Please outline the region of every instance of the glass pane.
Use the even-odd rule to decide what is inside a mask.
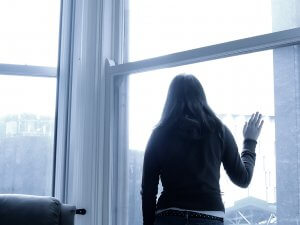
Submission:
[[[51,66],[56,67],[57,63],[59,32],[60,6],[60,0],[0,0],[0,37],[0,63],[9,64],[20,64],[46,66]]]
[[[56,90],[56,78],[41,78],[31,77],[9,76],[1,75],[0,78],[0,166],[0,193],[16,193],[40,195],[51,195],[52,185],[54,123]]]
[[[129,60],[132,61],[153,57],[215,44],[249,37],[268,33],[276,31],[294,28],[297,26],[297,21],[295,16],[300,17],[298,7],[296,2],[292,0],[280,0],[276,1],[266,0],[228,0],[224,1],[214,0],[189,0],[185,1],[179,0],[129,0],[130,4],[129,11]]]
[[[275,156],[275,127],[274,104],[273,63],[273,55],[271,50],[263,52],[244,55],[211,61],[184,66],[130,75],[129,80],[129,147],[128,154],[129,170],[129,218],[128,224],[136,225],[141,224],[142,219],[140,191],[144,151],[150,134],[160,118],[170,82],[175,75],[182,73],[194,74],[199,79],[203,86],[210,106],[221,120],[227,125],[233,134],[240,150],[242,150],[243,137],[242,132],[243,125],[253,112],[258,111],[263,114],[265,123],[256,148],[257,158],[252,182],[246,190],[233,185],[222,168],[220,183],[223,201],[227,211],[226,218],[229,219],[237,215],[229,212],[236,213],[239,206],[248,207],[243,202],[260,205],[264,204],[270,207],[270,212],[276,212],[276,179]],[[270,214],[259,217],[253,217],[257,224],[269,218]]]

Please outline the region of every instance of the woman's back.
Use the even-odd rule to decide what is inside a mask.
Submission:
[[[180,209],[175,212],[171,211],[171,215],[178,216],[183,211],[189,210],[194,212],[203,211],[224,212],[224,207],[221,196],[219,184],[221,163],[223,163],[224,168],[231,179],[236,185],[243,187],[247,187],[251,181],[255,160],[255,152],[256,140],[262,125],[261,121],[261,116],[257,113],[251,117],[249,124],[252,126],[245,125],[244,132],[249,133],[249,138],[245,137],[242,155],[240,156],[233,136],[229,130],[216,116],[207,104],[205,95],[202,87],[199,81],[193,75],[179,75],[172,82],[170,86],[168,95],[161,120],[159,124],[150,137],[145,153],[143,170],[142,189],[143,216],[145,225],[151,225],[154,223],[155,211],[159,212],[172,209]],[[160,177],[163,187],[163,192],[156,203],[157,188]],[[195,217],[204,215],[196,213]],[[218,220],[221,218],[215,217],[211,217]]]
[[[190,119],[185,118],[179,122],[182,123],[174,129],[168,130],[158,129],[157,131],[162,138],[161,142],[162,146],[157,154],[161,165],[161,171],[160,176],[163,187],[163,191],[159,200],[158,201],[158,209],[163,208],[170,207],[170,205],[176,205],[183,208],[197,209],[204,208],[199,203],[205,204],[204,197],[213,196],[217,201],[214,206],[220,205],[221,200],[219,183],[223,141],[222,140],[219,132],[209,133],[204,136],[197,135],[197,123],[191,123]],[[220,210],[224,209],[219,206]]]

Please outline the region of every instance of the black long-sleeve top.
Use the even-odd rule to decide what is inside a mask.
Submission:
[[[243,150],[240,157],[237,146],[231,131],[223,124],[221,131],[209,132],[205,136],[197,134],[197,124],[190,121],[184,121],[185,125],[171,129],[158,128],[154,130],[148,142],[144,157],[143,173],[141,194],[144,225],[153,225],[155,218],[155,211],[161,209],[173,207],[192,210],[215,211],[225,211],[221,196],[219,183],[221,162],[232,182],[241,187],[247,187],[251,181],[256,157],[255,151],[256,141],[248,139],[244,140]],[[156,197],[158,189],[159,178],[161,179],[163,190],[160,197],[156,203]]]

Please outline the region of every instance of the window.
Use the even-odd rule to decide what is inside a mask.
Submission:
[[[128,178],[129,194],[129,213],[128,224],[141,224],[141,198],[139,192],[141,184],[144,150],[151,132],[159,120],[161,115],[169,84],[174,76],[184,72],[196,75],[203,85],[209,104],[219,117],[229,128],[232,132],[239,147],[241,147],[243,140],[242,129],[245,121],[249,119],[253,110],[259,110],[264,116],[265,123],[256,149],[257,155],[256,165],[251,185],[246,189],[236,187],[228,178],[224,170],[222,170],[220,183],[222,195],[225,206],[229,212],[235,206],[239,200],[250,199],[254,201],[262,200],[275,207],[276,199],[275,125],[274,112],[273,59],[271,51],[265,51],[263,52],[255,53],[183,66],[160,70],[134,74],[129,77],[129,101],[128,105],[129,109],[128,130],[129,137],[128,160],[129,174]],[[268,219],[269,214],[264,218],[258,218],[261,220]],[[229,214],[228,217],[232,217],[237,216]]]
[[[117,212],[113,215],[117,224],[141,224],[142,215],[139,192],[144,149],[152,129],[159,120],[170,80],[179,73],[194,73],[202,83],[207,94],[209,103],[219,117],[231,129],[240,147],[242,142],[241,129],[245,121],[253,111],[258,110],[264,114],[265,125],[257,147],[257,158],[254,177],[249,188],[241,189],[233,186],[222,172],[221,189],[224,193],[223,199],[226,207],[225,224],[235,223],[260,224],[295,224],[299,219],[299,188],[298,170],[299,162],[298,131],[299,107],[298,66],[300,30],[297,24],[299,13],[296,9],[298,5],[293,1],[227,1],[223,3],[212,1],[164,1],[163,3],[155,1],[139,1],[131,0],[129,6],[129,63],[109,66],[107,75],[114,79],[113,104],[112,108],[115,123],[112,127],[117,142],[112,149],[117,159],[113,163],[115,182],[113,205]]]
[[[0,175],[1,180],[0,193],[10,193],[44,195],[52,195],[53,187],[54,140],[56,96],[56,71],[58,56],[60,1],[46,0],[41,1],[37,0],[22,1],[16,0],[5,0],[0,2],[0,24],[1,28],[0,59],[0,163],[1,170]]]

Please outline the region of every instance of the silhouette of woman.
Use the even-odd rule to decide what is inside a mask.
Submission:
[[[161,119],[157,126],[153,131],[147,145],[144,157],[142,185],[141,194],[142,198],[143,220],[144,225],[222,225],[225,211],[221,196],[219,183],[221,162],[232,182],[237,185],[245,188],[250,184],[256,157],[255,151],[256,141],[259,135],[263,124],[262,115],[257,112],[245,123],[243,131],[244,138],[243,151],[239,154],[237,145],[231,132],[217,117],[209,106],[202,86],[195,76],[182,74],[175,77],[171,82]],[[156,200],[159,179],[161,179],[163,190],[157,202]]]

